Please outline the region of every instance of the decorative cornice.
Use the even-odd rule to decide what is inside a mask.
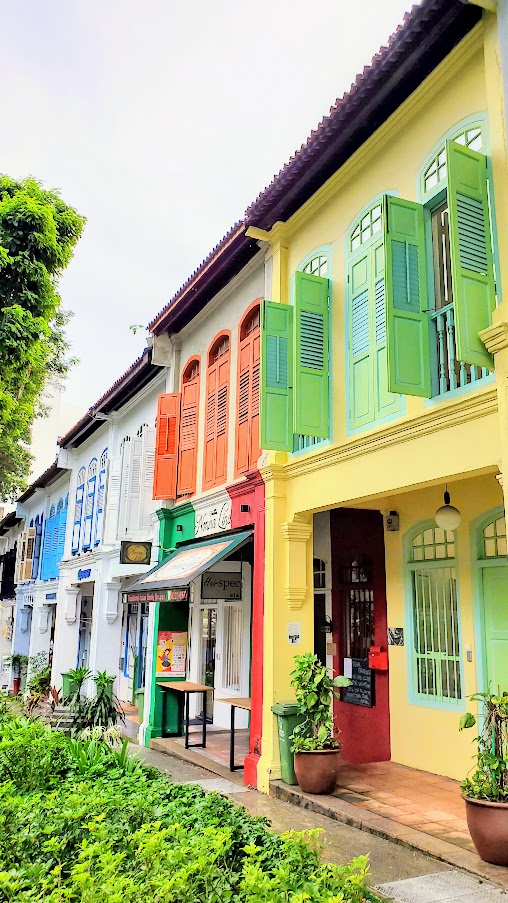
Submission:
[[[493,354],[505,349],[508,348],[508,322],[504,320],[498,323],[495,323],[480,332],[479,336],[489,352]]]
[[[156,514],[159,521],[172,520],[183,515],[185,515],[194,511],[194,505],[190,502],[184,502],[184,503],[175,505],[171,508],[163,508],[157,509]]]
[[[309,515],[301,514],[296,514],[293,521],[284,523],[281,526],[282,534],[285,541],[290,542],[302,542],[306,543],[312,534],[313,529],[311,524]]]
[[[307,593],[307,587],[299,587],[291,586],[289,587],[285,587],[285,594],[289,609],[292,610],[296,610],[301,608],[305,600]]]

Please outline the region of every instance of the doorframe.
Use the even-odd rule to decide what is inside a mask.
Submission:
[[[473,586],[473,608],[474,636],[476,655],[476,676],[477,692],[487,692],[488,688],[487,655],[485,629],[485,616],[483,582],[483,572],[486,568],[508,566],[508,558],[482,558],[482,552],[483,530],[494,520],[506,515],[503,504],[490,509],[471,522],[471,530],[470,534]]]

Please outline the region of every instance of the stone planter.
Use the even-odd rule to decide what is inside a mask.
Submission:
[[[501,803],[464,797],[466,805],[466,814],[469,830],[474,844],[480,858],[486,862],[503,866],[508,866],[508,803]]]
[[[299,786],[304,792],[312,794],[324,794],[333,792],[336,786],[340,765],[340,751],[336,749],[297,752],[294,756],[294,767]]]

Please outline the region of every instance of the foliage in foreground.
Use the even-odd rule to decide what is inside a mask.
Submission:
[[[83,743],[24,719],[5,719],[0,725],[0,899],[7,901],[46,901],[50,903],[144,903],[222,903],[248,901],[252,903],[343,903],[360,903],[364,898],[364,884],[368,868],[367,857],[360,857],[343,867],[319,864],[318,832],[281,835],[271,831],[265,818],[255,818],[217,793],[206,793],[195,785],[171,784],[157,772],[125,755],[125,749],[96,752],[100,744],[91,738]]]

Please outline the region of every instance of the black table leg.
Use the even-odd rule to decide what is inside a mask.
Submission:
[[[184,695],[185,697],[185,748],[188,749],[189,747],[189,698],[190,694],[186,691]]]
[[[234,745],[235,723],[235,706],[231,704],[231,721],[230,744],[230,771],[233,772],[235,771],[235,760]]]
[[[202,744],[203,748],[206,748],[206,708],[207,694],[205,690],[203,693],[203,715],[202,738]]]

